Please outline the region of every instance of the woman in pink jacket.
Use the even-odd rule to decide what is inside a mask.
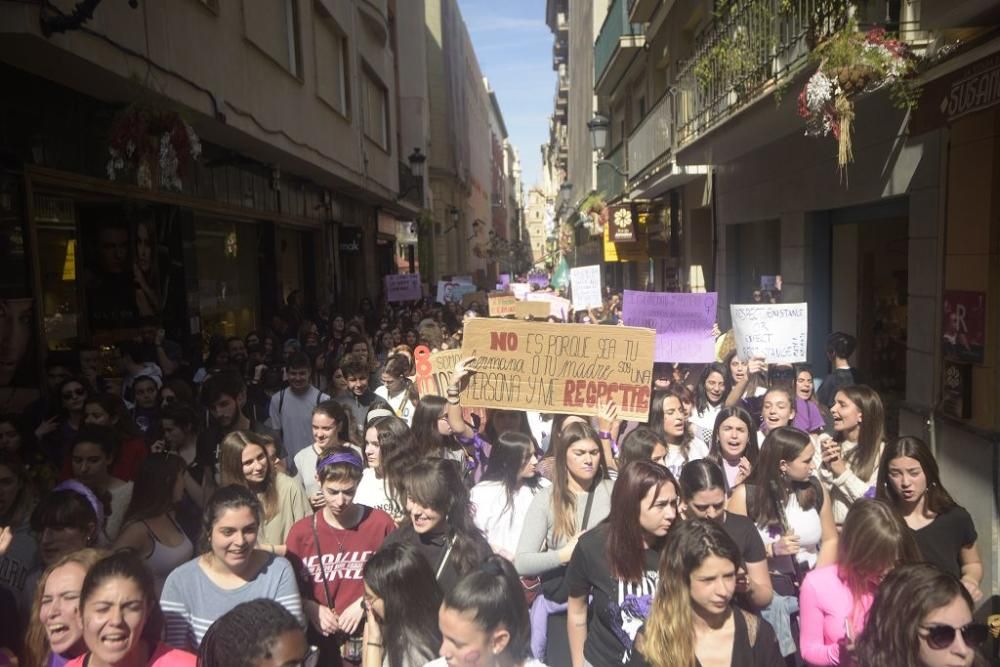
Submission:
[[[899,563],[920,561],[919,551],[905,524],[888,504],[881,501],[862,499],[854,504],[847,515],[838,544],[837,563],[812,570],[805,578],[800,591],[800,653],[806,664],[818,666],[853,664],[850,656],[854,649],[854,640],[862,630],[876,590],[883,577]]]

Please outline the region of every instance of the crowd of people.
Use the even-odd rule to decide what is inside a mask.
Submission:
[[[476,361],[467,357],[455,365],[443,396],[416,390],[414,352],[419,344],[435,350],[460,348],[464,319],[483,315],[483,308],[424,302],[375,306],[366,299],[356,317],[281,314],[268,330],[211,342],[203,360],[188,361],[156,326],[143,326],[141,338],[117,345],[112,369],[93,348],[47,359],[48,395],[21,415],[0,418],[0,663],[27,666],[311,665],[525,667],[858,665],[862,667],[967,667],[983,660],[989,628],[972,620],[983,574],[973,519],[947,491],[930,447],[916,437],[888,437],[882,400],[849,366],[856,341],[842,332],[828,337],[829,372],[740,358],[720,334],[718,361],[699,365],[655,364],[648,422],[622,421],[614,403],[602,404],[595,415],[550,414],[462,405]],[[577,315],[576,322],[618,325],[621,303],[613,299],[606,308]]]

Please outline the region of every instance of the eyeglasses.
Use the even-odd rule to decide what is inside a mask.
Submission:
[[[988,636],[988,627],[981,623],[970,623],[960,628],[956,628],[950,625],[938,624],[923,627],[927,634],[921,635],[927,642],[929,647],[936,650],[949,648],[954,643],[957,633],[961,633],[964,642],[969,647],[976,648],[985,642]]]

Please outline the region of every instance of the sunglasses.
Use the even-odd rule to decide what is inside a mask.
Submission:
[[[923,627],[926,632],[923,636],[931,649],[938,650],[949,648],[954,643],[957,634],[961,633],[964,643],[970,647],[975,649],[987,640],[989,632],[988,627],[981,623],[970,623],[960,628],[956,628],[950,625],[938,624]]]

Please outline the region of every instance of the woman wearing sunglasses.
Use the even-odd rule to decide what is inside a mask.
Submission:
[[[986,664],[976,650],[988,637],[987,625],[973,622],[973,601],[965,586],[955,577],[928,564],[900,565],[884,579],[873,602],[865,628],[857,642],[856,654],[859,664],[865,667],[969,667],[975,664]]]

